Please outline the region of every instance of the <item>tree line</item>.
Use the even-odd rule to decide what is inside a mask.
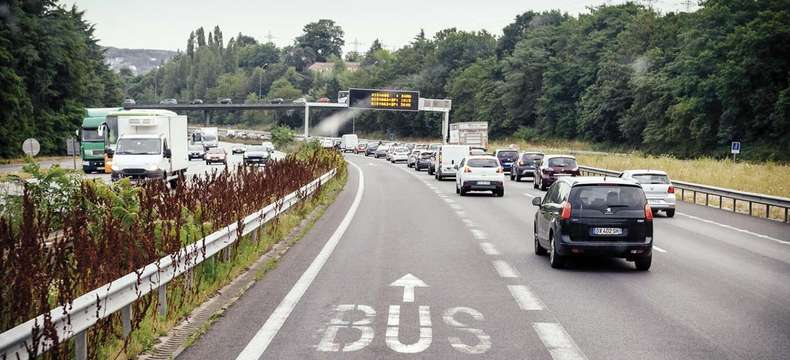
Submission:
[[[0,158],[15,157],[22,155],[21,145],[25,138],[33,137],[39,140],[42,154],[65,153],[65,137],[72,136],[81,123],[84,108],[121,104],[123,93],[121,81],[104,63],[103,53],[93,34],[95,28],[84,20],[83,13],[74,7],[66,9],[53,0],[24,1],[20,0],[7,0],[0,7]]]
[[[430,37],[420,30],[409,44],[395,50],[386,49],[378,39],[363,53],[342,53],[344,30],[330,19],[307,24],[291,46],[280,47],[240,33],[226,40],[219,26],[208,31],[200,27],[188,35],[185,50],[147,75],[135,76],[122,69],[120,89],[105,84],[108,93],[119,91],[141,103],[155,103],[164,98],[175,98],[182,102],[198,99],[211,102],[230,97],[234,103],[328,97],[335,102],[338,91],[353,87],[419,90],[425,98],[452,98],[451,121],[488,121],[491,138],[548,139],[578,139],[598,144],[687,157],[703,155],[725,156],[731,141],[743,141],[743,156],[764,160],[790,160],[790,47],[790,0],[704,0],[696,11],[663,13],[635,3],[597,6],[575,17],[559,11],[519,13],[499,37],[485,31],[442,30]],[[378,111],[358,114],[355,123],[357,131],[385,136],[440,137],[439,118],[437,114]],[[213,115],[212,122],[265,127],[284,125],[299,128],[302,117],[297,110],[283,113],[245,112]],[[308,70],[311,63],[334,62],[334,71],[319,73]],[[356,72],[346,67],[347,62],[360,63]],[[341,132],[351,131],[349,123]],[[318,119],[329,112],[313,115]]]

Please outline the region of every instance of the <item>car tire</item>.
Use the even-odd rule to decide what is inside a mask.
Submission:
[[[511,171],[510,178],[511,181],[515,181],[514,175]]]
[[[549,256],[549,260],[551,268],[560,269],[565,266],[565,258],[557,253],[555,246],[555,241],[553,235],[554,234],[550,234],[549,241],[550,245]]]
[[[503,197],[504,195],[504,189],[502,189],[495,192],[495,193],[497,197]]]
[[[515,177],[515,181],[518,182],[522,181],[521,180],[521,176],[520,175],[516,175]]]
[[[647,256],[636,258],[634,262],[637,271],[647,271],[650,269],[652,262],[652,254]]]
[[[456,184],[456,188],[455,186],[456,190],[456,194],[460,194],[461,192],[461,191],[457,183]]]
[[[675,209],[667,209],[666,212],[667,217],[671,218],[674,217],[675,213]]]
[[[542,256],[544,256],[548,254],[547,250],[540,245],[538,238],[537,230],[535,229],[533,233],[534,241],[534,251],[535,255]]]
[[[533,187],[534,189],[538,189],[538,187],[537,178],[533,178]]]
[[[547,188],[544,184],[542,180],[543,179],[541,179],[539,187],[540,190],[545,191],[547,190]]]

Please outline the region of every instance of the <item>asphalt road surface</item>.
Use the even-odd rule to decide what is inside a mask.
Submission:
[[[682,203],[675,218],[656,217],[654,262],[650,272],[636,272],[632,263],[616,259],[589,259],[573,261],[567,270],[550,269],[547,258],[533,255],[532,221],[536,208],[530,205],[531,197],[543,195],[528,181],[505,183],[505,197],[455,195],[453,181],[438,182],[425,173],[370,158],[349,155],[349,182],[336,201],[306,236],[287,253],[277,268],[247,291],[201,338],[180,355],[179,359],[407,359],[411,358],[472,359],[787,359],[790,353],[790,225]]]

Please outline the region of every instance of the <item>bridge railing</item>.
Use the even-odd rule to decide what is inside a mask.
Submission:
[[[778,220],[788,223],[788,212],[790,208],[790,198],[781,197],[747,192],[724,188],[681,181],[672,180],[673,186],[680,191],[680,200],[710,206],[711,202],[711,198],[718,199],[718,208],[738,212],[739,204],[744,205],[748,208],[748,214],[753,217],[757,214],[755,205],[764,209],[766,218],[774,219],[771,216],[771,209],[779,209],[783,215]],[[583,175],[589,175],[600,176],[604,175],[611,176],[619,176],[621,172],[606,169],[583,166],[579,166],[580,170]],[[725,199],[732,203],[732,208],[730,209],[723,207]],[[691,198],[686,197],[687,193],[691,193]],[[699,195],[704,196],[704,201]]]
[[[94,324],[116,312],[121,311],[123,335],[128,336],[131,331],[131,317],[132,305],[145,295],[157,291],[159,308],[158,312],[163,317],[167,311],[167,301],[166,288],[167,283],[232,245],[238,239],[237,224],[233,223],[179,250],[178,256],[165,256],[157,261],[76,298],[70,306],[57,308],[19,325],[0,334],[0,359],[27,359],[32,354],[40,355],[48,351],[54,344],[41,336],[46,315],[57,330],[57,338],[60,343],[75,338],[75,357],[79,360],[87,358],[87,331]],[[317,190],[337,173],[335,168],[310,183],[254,213],[247,216],[243,221],[242,236],[248,235]]]

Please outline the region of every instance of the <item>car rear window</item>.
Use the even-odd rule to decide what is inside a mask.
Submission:
[[[432,157],[433,155],[433,153],[429,152],[424,152],[420,154],[420,157],[423,159],[427,159]]]
[[[215,154],[219,154],[224,153],[224,150],[220,148],[212,148],[208,150],[208,153]]]
[[[642,184],[670,184],[668,176],[660,174],[634,174],[632,177],[637,181]]]
[[[589,209],[602,210],[608,208],[641,209],[644,208],[646,201],[644,193],[641,188],[636,186],[616,185],[584,185],[573,187],[569,197],[571,204],[574,209]]]
[[[548,162],[548,166],[551,167],[558,167],[573,168],[577,167],[577,165],[576,160],[572,158],[562,157],[556,157],[554,158],[550,158]]]
[[[516,151],[501,151],[497,153],[497,157],[501,160],[509,160],[514,161],[519,158],[518,157],[518,152]]]
[[[535,165],[536,160],[539,160],[543,158],[543,156],[538,154],[523,154],[521,157],[521,161],[526,165]]]
[[[467,163],[467,166],[475,168],[496,168],[500,165],[499,164],[496,159],[476,158],[472,158],[474,159],[469,159]]]

